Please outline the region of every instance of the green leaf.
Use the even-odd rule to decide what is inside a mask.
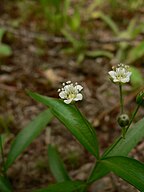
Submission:
[[[113,54],[111,52],[102,50],[97,50],[93,51],[88,51],[86,52],[86,56],[95,58],[96,57],[107,57],[111,59],[113,58]]]
[[[115,34],[115,35],[119,35],[119,29],[115,22],[111,19],[112,18],[107,15],[101,12],[99,12],[99,16],[111,29]]]
[[[71,105],[66,104],[62,101],[61,100],[48,97],[37,94],[38,93],[29,92],[29,95],[34,99],[50,107],[53,114],[66,126],[69,130],[79,141],[84,147],[96,157],[99,158],[98,142],[97,139],[95,131],[91,125],[86,119],[75,106],[70,104]]]
[[[139,70],[135,67],[130,67],[130,71],[132,72],[131,79],[131,83],[134,88],[141,87],[139,86],[143,85],[144,81],[141,73],[140,70]]]
[[[0,191],[5,192],[12,192],[12,189],[9,182],[5,177],[1,176],[0,177]]]
[[[87,181],[87,183],[92,183],[97,180],[103,177],[109,173],[109,171],[104,165],[99,162],[97,162],[94,167]]]
[[[136,160],[130,158],[124,157],[118,156],[120,157],[111,157],[104,159],[103,159],[101,163],[105,165],[109,170],[114,172],[117,175],[131,184],[141,191],[144,191],[144,164],[143,164]]]
[[[81,17],[79,12],[78,9],[75,9],[75,11],[71,18],[70,17],[69,25],[70,25],[72,30],[75,31],[79,29],[80,29],[81,21]]]
[[[78,63],[76,64],[81,64],[84,60],[85,59],[85,55],[82,51],[80,54],[78,54],[76,62]]]
[[[119,155],[123,156],[127,156],[130,151],[136,146],[138,142],[142,140],[144,137],[144,118],[142,119],[136,123],[133,127],[129,129],[126,135],[126,138],[124,139],[121,137],[118,138],[105,152],[102,157],[104,158],[112,156],[119,156]],[[103,165],[98,163],[94,168],[88,180],[90,182],[94,181],[101,178],[102,177],[107,174],[108,174],[109,171],[103,167]]]
[[[53,116],[50,111],[51,110],[45,110],[45,111],[39,114],[34,120],[30,122],[30,124],[19,133],[13,142],[6,161],[6,169],[8,169],[19,155],[20,155],[25,148],[29,146],[29,145],[42,131],[45,127],[51,120]]]
[[[71,180],[70,179],[67,172],[61,159],[57,151],[53,146],[49,145],[48,148],[48,157],[49,165],[50,169],[57,181],[58,182],[62,182],[67,180]]]
[[[2,41],[2,39],[6,31],[4,28],[0,28],[0,44]]]
[[[35,190],[32,192],[75,192],[83,189],[87,186],[86,185],[84,182],[78,181],[65,181],[65,182],[54,184],[49,185],[47,188]]]
[[[5,44],[2,44],[1,42],[0,47],[0,57],[7,57],[11,55],[12,54],[12,50],[11,47]]]
[[[144,41],[143,41],[140,43],[135,47],[130,50],[128,54],[128,58],[126,62],[129,64],[134,62],[138,59],[140,59],[143,55],[144,57]]]
[[[75,49],[78,47],[79,47],[79,41],[71,34],[66,30],[64,29],[61,31],[62,33],[68,41],[72,44]]]
[[[119,156],[117,155],[127,156],[130,151],[136,146],[138,142],[142,140],[144,137],[144,118],[142,119],[135,124],[132,128],[130,128],[126,134],[126,138],[124,140],[122,137],[118,138],[116,143],[114,145],[110,146],[111,147],[107,150],[105,152],[103,156],[103,157],[112,156]]]

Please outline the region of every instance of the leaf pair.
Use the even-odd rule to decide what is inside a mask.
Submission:
[[[126,135],[126,138],[124,139],[121,137],[118,138],[105,152],[102,157],[103,158],[105,158],[113,156],[119,156],[119,155],[123,156],[127,156],[130,151],[136,146],[138,142],[144,138],[144,118],[138,122],[130,129],[128,131]],[[99,179],[105,175],[109,172],[101,163],[98,163],[93,170],[90,176],[89,181],[90,182],[92,182],[98,179]]]
[[[125,157],[119,157],[119,155],[123,156],[127,156],[131,149],[136,146],[136,145],[144,136],[144,119],[143,119],[133,126],[133,128],[128,130],[126,137],[126,139],[121,138],[123,137],[118,138],[116,142],[106,150],[101,159],[97,163],[90,177],[87,182],[89,184],[94,181],[104,176],[111,171],[112,171],[116,174],[142,191],[144,191],[144,185],[142,181],[144,172],[144,165],[138,161]],[[97,138],[94,130],[90,124],[82,115],[75,106],[71,105],[65,105],[62,101],[48,97],[42,96],[36,93],[29,92],[29,95],[36,100],[50,107],[51,112],[64,124],[79,141],[84,147],[98,159],[99,159],[98,144]]]

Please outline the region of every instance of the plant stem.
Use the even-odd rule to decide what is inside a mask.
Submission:
[[[4,176],[6,176],[5,160],[4,155],[4,154],[2,140],[2,136],[0,134],[0,151],[2,159],[2,171]]]
[[[120,141],[122,139],[121,135],[120,137],[116,139],[114,143],[106,150],[102,156],[102,157],[106,157],[113,149]]]
[[[125,139],[126,129],[126,127],[123,127],[122,130],[122,138]]]
[[[123,109],[123,96],[122,89],[122,85],[123,84],[119,83],[119,87],[120,95],[120,103],[121,109],[121,113],[122,115],[124,110]]]
[[[139,109],[140,105],[137,105],[137,106],[133,113],[128,126],[127,125],[126,132],[127,132],[134,119],[134,118],[136,115]]]

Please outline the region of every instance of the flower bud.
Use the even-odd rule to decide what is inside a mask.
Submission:
[[[136,103],[139,105],[144,105],[144,91],[142,91],[137,95],[136,99]]]
[[[129,122],[129,116],[126,114],[121,114],[118,118],[118,123],[121,127],[125,127],[128,126]]]

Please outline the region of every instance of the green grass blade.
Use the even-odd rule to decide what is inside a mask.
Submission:
[[[115,34],[115,35],[119,35],[119,29],[115,22],[107,15],[102,13],[101,11],[100,13],[100,17],[111,29]]]
[[[70,179],[67,172],[61,159],[57,151],[53,146],[49,145],[48,148],[48,156],[49,166],[51,171],[55,178],[56,178],[57,182],[62,182],[67,180],[71,180]]]
[[[51,120],[53,116],[50,111],[51,110],[45,110],[45,111],[39,114],[30,124],[19,133],[13,142],[7,158],[5,166],[7,170],[12,164],[15,160],[22,152],[41,132],[45,127]]]
[[[88,51],[86,52],[86,56],[94,58],[97,57],[106,57],[110,59],[114,58],[113,57],[113,55],[110,51],[102,50],[96,50],[94,51]]]
[[[109,170],[114,172],[117,175],[131,184],[141,191],[144,191],[144,164],[143,164],[136,160],[126,157],[122,157],[118,156],[120,157],[110,157],[102,160],[102,162]]]
[[[70,105],[65,104],[64,102],[58,99],[55,99],[37,94],[38,93],[29,92],[29,95],[34,99],[50,107],[51,111],[69,130],[79,141],[84,147],[96,157],[99,158],[98,142],[97,139],[95,131],[91,125],[86,119],[75,106],[70,104]]]
[[[85,188],[86,186],[87,185],[83,182],[79,181],[65,181],[65,182],[54,184],[49,185],[47,188],[35,190],[31,192],[74,192],[79,191]]]

